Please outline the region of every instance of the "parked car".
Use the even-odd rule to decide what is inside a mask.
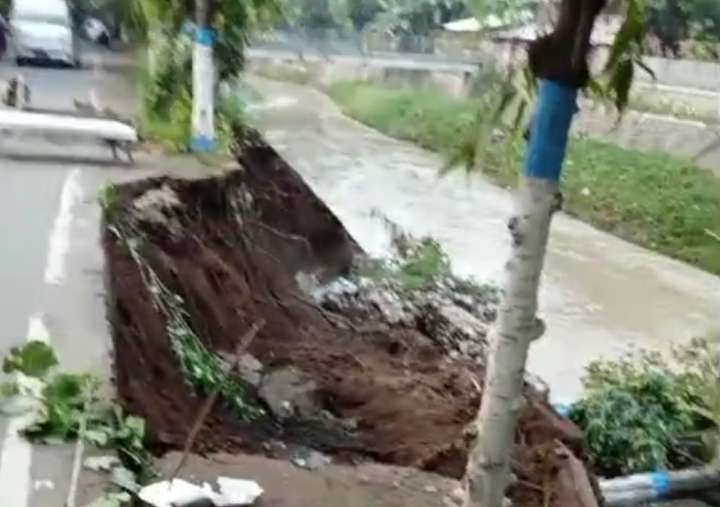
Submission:
[[[12,36],[14,55],[19,66],[32,61],[40,61],[57,62],[72,66],[76,65],[78,61],[77,45],[69,8],[65,0],[14,0],[12,5],[10,19],[10,28]]]
[[[82,32],[85,38],[91,41],[104,46],[109,46],[111,37],[110,38],[110,33],[106,25],[99,19],[92,17],[87,17],[82,24]]]

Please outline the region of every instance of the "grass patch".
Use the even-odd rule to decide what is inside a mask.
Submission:
[[[720,246],[712,234],[720,234],[720,180],[690,161],[657,152],[643,152],[621,148],[611,144],[588,139],[574,139],[570,144],[562,183],[566,211],[582,220],[635,243],[687,262],[713,273],[720,274]],[[425,148],[450,155],[462,149],[462,143],[473,137],[477,117],[483,117],[479,100],[453,98],[436,92],[404,89],[389,89],[363,82],[341,82],[330,87],[329,93],[346,114],[390,136],[414,142]],[[511,136],[494,138],[479,168],[499,184],[515,186],[526,144]]]
[[[450,153],[459,136],[464,136],[473,123],[480,107],[469,101],[456,99],[430,90],[414,90],[399,88],[387,88],[363,82],[337,82],[329,87],[329,94],[346,114],[393,137],[413,142],[429,150]]]

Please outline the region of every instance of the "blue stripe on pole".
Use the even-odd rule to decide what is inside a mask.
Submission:
[[[206,136],[199,135],[194,137],[191,141],[190,146],[191,150],[196,153],[210,153],[215,151],[215,140]]]
[[[540,80],[538,103],[531,127],[530,142],[525,163],[525,175],[533,177],[555,181],[559,180],[565,156],[572,117],[577,111],[577,88],[565,86],[553,81]]]
[[[663,497],[669,494],[671,490],[670,483],[670,478],[668,472],[656,472],[651,474],[650,475],[650,479],[654,489],[658,497]]]
[[[212,46],[215,39],[215,32],[212,28],[204,27],[197,27],[195,30],[195,41],[200,45],[208,46]]]

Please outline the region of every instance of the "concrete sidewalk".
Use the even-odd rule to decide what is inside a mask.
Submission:
[[[417,470],[376,464],[366,464],[355,467],[331,464],[314,471],[301,469],[286,461],[274,460],[259,456],[218,454],[207,457],[190,456],[180,475],[184,479],[200,484],[205,481],[212,483],[218,476],[254,480],[266,491],[256,505],[268,507],[452,507],[464,505],[464,492],[459,482],[433,474],[421,472]],[[169,476],[182,455],[173,451],[161,460],[159,468],[164,476]]]

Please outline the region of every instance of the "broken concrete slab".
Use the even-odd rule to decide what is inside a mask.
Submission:
[[[262,378],[263,366],[261,362],[251,354],[246,353],[239,357],[236,367],[237,373],[241,379],[257,389],[260,385]],[[222,351],[218,353],[219,357],[223,361],[226,371],[235,362],[235,358],[233,354]]]
[[[299,369],[292,367],[285,367],[269,372],[263,378],[257,395],[267,404],[274,415],[279,419],[286,419],[290,417],[297,416],[304,418],[310,418],[319,412],[320,408],[315,395],[317,388],[316,383],[306,377]]]

